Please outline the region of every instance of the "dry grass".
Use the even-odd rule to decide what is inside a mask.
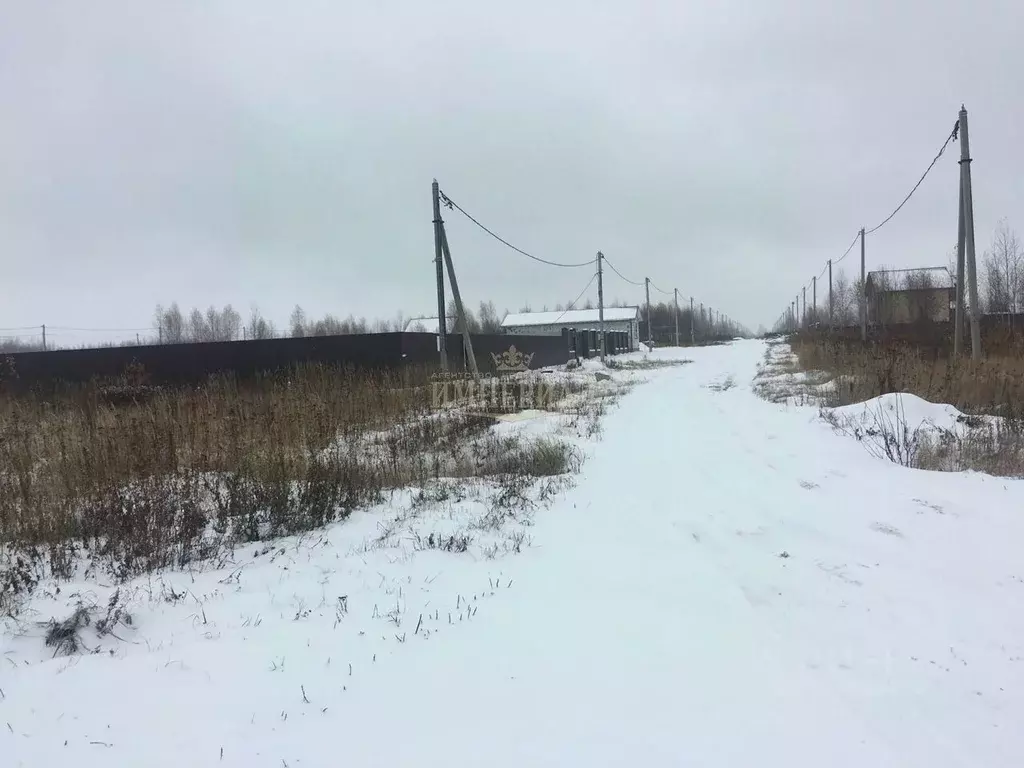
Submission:
[[[842,384],[828,389],[828,405],[834,406],[860,402],[884,394],[907,391],[932,402],[950,403],[966,413],[995,415],[1017,418],[1024,415],[1024,358],[1013,356],[991,356],[976,362],[966,359],[956,362],[934,356],[904,343],[866,346],[856,342],[795,338],[791,345],[801,370],[822,371],[840,380]]]
[[[376,375],[311,365],[287,375],[244,384],[221,376],[196,389],[152,389],[129,384],[72,388],[43,397],[0,394],[0,614],[12,595],[30,591],[43,573],[69,579],[81,563],[121,580],[162,567],[182,567],[226,553],[239,543],[312,530],[348,516],[355,509],[378,501],[387,489],[424,485],[441,477],[538,477],[573,470],[574,458],[563,443],[523,444],[492,432],[493,417],[456,408],[436,410],[425,370]]]
[[[957,431],[922,431],[904,424],[879,424],[878,440],[887,458],[907,466],[944,471],[974,470],[1000,476],[1024,477],[1024,359],[1014,354],[995,354],[976,362],[968,359],[953,361],[904,342],[864,345],[856,341],[797,336],[792,342],[795,363],[814,380],[831,384],[815,390],[815,397],[822,405],[834,407],[862,402],[889,393],[910,393],[934,403],[949,403],[969,416]]]
[[[638,360],[619,360],[611,357],[606,364],[608,368],[619,370],[650,370],[680,366],[692,363],[692,360],[686,359],[654,359],[646,358]]]

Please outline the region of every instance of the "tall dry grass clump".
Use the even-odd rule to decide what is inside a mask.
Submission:
[[[826,394],[827,404],[834,406],[860,402],[880,395],[898,392],[912,393],[932,402],[949,403],[966,413],[1004,416],[1013,419],[1024,417],[1024,358],[1013,355],[991,355],[979,361],[966,360],[954,361],[933,355],[906,343],[864,345],[858,342],[809,337],[795,337],[791,344],[801,369],[826,371],[833,375],[835,384]]]
[[[67,578],[81,561],[121,579],[163,567],[178,567],[225,552],[237,543],[308,531],[347,516],[356,508],[378,501],[387,489],[423,484],[441,476],[464,477],[506,473],[509,456],[522,455],[524,464],[537,460],[527,449],[489,431],[493,418],[458,410],[438,411],[433,405],[427,371],[411,369],[388,373],[367,373],[322,366],[305,366],[289,373],[244,383],[223,375],[194,388],[152,388],[133,382],[73,387],[45,394],[19,395],[0,393],[0,596],[27,589],[40,571]],[[545,472],[557,471],[544,456]]]

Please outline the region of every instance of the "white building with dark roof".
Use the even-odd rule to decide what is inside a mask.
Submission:
[[[587,330],[600,330],[599,309],[575,309],[562,311],[514,313],[506,315],[501,324],[504,333],[518,335],[560,335],[563,328],[573,328],[578,331]],[[617,331],[629,333],[630,349],[636,349],[640,341],[639,333],[640,311],[638,306],[628,307],[605,307],[604,312],[604,324],[607,332]]]

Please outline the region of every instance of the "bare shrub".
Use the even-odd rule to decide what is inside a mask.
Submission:
[[[51,619],[48,625],[45,640],[45,646],[54,648],[54,656],[61,655],[73,655],[83,647],[79,632],[91,622],[91,609],[80,602],[70,615],[62,621]]]

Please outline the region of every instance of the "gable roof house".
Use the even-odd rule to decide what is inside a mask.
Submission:
[[[573,328],[577,330],[595,330],[599,328],[600,318],[598,309],[574,309],[561,311],[515,313],[506,315],[501,324],[502,332],[506,334],[533,335],[560,335],[563,328]],[[604,322],[606,331],[611,332],[615,331],[629,333],[630,349],[636,349],[640,341],[639,336],[640,310],[638,306],[604,307]]]
[[[865,287],[869,323],[883,326],[924,322],[946,322],[951,320],[955,301],[955,282],[949,270],[943,266],[917,269],[881,270],[868,273]]]

